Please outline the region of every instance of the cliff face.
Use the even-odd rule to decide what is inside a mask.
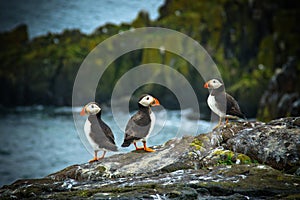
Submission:
[[[268,84],[268,88],[266,90],[263,94],[260,101],[258,113],[257,117],[262,120],[268,121],[274,118],[278,118],[286,116],[290,116],[295,117],[300,115],[300,87],[298,82],[300,75],[300,71],[297,67],[297,62],[294,58],[290,58],[288,62],[283,65],[282,68],[279,68],[272,77]]]
[[[272,121],[268,123],[254,122],[233,122],[223,126],[211,132],[194,137],[187,137],[171,140],[163,145],[155,147],[156,153],[146,153],[142,151],[135,151],[125,154],[119,154],[108,157],[97,163],[74,165],[41,179],[20,180],[11,185],[2,187],[0,191],[1,199],[27,198],[52,199],[80,199],[86,197],[93,199],[148,199],[189,199],[193,198],[220,199],[274,198],[281,198],[294,199],[300,197],[300,117],[296,118],[286,118]]]
[[[0,59],[1,63],[0,74],[0,92],[5,94],[0,100],[0,104],[5,106],[41,104],[46,105],[57,105],[62,106],[71,105],[72,89],[75,77],[80,65],[91,50],[102,41],[123,31],[133,30],[140,27],[161,27],[173,29],[189,36],[198,42],[206,49],[218,66],[227,89],[238,101],[248,117],[255,117],[257,112],[261,95],[267,89],[268,83],[275,71],[286,63],[291,56],[296,59],[295,67],[298,69],[297,78],[300,70],[299,55],[300,32],[298,22],[300,10],[300,1],[291,0],[285,1],[280,0],[222,1],[205,1],[167,0],[160,10],[160,15],[159,19],[152,21],[146,13],[141,12],[132,23],[117,25],[108,24],[99,28],[91,35],[85,35],[76,30],[67,30],[60,34],[50,34],[28,41],[26,26],[22,26],[9,33],[0,33],[1,49]],[[147,63],[162,63],[174,68],[187,78],[195,89],[200,98],[207,95],[207,90],[202,89],[203,81],[201,76],[193,69],[188,62],[180,57],[168,52],[161,56],[159,49],[144,49],[129,53],[121,57],[110,66],[99,83],[104,89],[97,93],[97,101],[105,102],[109,101],[115,84],[121,76],[133,67]],[[169,100],[172,92],[162,87],[147,86],[148,92],[156,95],[173,107],[177,107]],[[276,118],[271,111],[264,112],[265,120]],[[108,50],[113,52],[119,50],[117,45]],[[177,85],[175,81],[170,80],[170,84]],[[273,101],[264,101],[268,105],[273,103]],[[100,56],[98,63],[104,62]],[[288,101],[284,98],[283,105]],[[279,117],[290,116],[286,114]],[[141,89],[139,93],[145,93]],[[299,87],[295,92],[300,91]],[[282,100],[278,99],[277,104]]]

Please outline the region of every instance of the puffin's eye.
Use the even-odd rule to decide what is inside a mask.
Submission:
[[[149,100],[149,97],[147,97],[146,100]]]
[[[215,79],[214,81],[213,79],[213,83],[216,83]]]
[[[91,108],[94,108],[94,105],[91,105]]]

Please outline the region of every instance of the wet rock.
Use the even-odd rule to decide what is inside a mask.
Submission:
[[[209,199],[234,199],[238,198],[243,199],[254,198],[258,197],[261,198],[265,197],[282,198],[292,195],[299,195],[300,183],[300,177],[288,175],[265,165],[260,165],[252,164],[250,165],[242,165],[216,166],[211,169],[193,170],[191,169],[179,170],[167,173],[157,173],[145,175],[138,175],[130,177],[116,178],[108,178],[103,181],[93,181],[73,182],[72,187],[66,187],[65,181],[57,181],[45,178],[42,182],[37,180],[29,182],[23,181],[5,187],[0,190],[1,198],[14,199],[26,198],[63,199],[80,199],[84,198],[95,199],[192,199],[202,198]]]
[[[141,151],[135,151],[124,154],[119,154],[108,157],[99,162],[90,164],[73,165],[42,179],[20,180],[10,185],[2,187],[0,191],[0,199],[134,199],[259,199],[296,199],[300,197],[300,178],[299,174],[300,166],[299,162],[300,146],[300,117],[295,118],[287,118],[275,120],[268,123],[256,122],[232,122],[218,128],[211,132],[194,137],[188,136],[171,140],[163,145],[153,147],[157,152],[149,153]]]
[[[236,152],[246,154],[258,162],[266,164],[271,166],[276,169],[294,172],[300,167],[300,128],[298,124],[299,120],[299,116],[298,118],[288,118],[271,121],[271,122],[250,128],[245,129],[240,131],[234,136],[228,140],[226,144],[227,148],[231,149]]]
[[[188,162],[187,157],[189,150],[189,146],[193,139],[192,137],[185,137],[181,139],[175,139],[171,140],[163,145],[158,147],[152,147],[157,151],[154,153],[147,153],[142,150],[136,151],[131,152],[126,154],[118,154],[104,159],[100,162],[91,164],[89,163],[81,165],[75,165],[65,169],[59,172],[49,175],[50,178],[57,180],[63,180],[69,178],[80,181],[91,180],[102,180],[108,177],[116,177],[133,176],[137,174],[147,174],[159,171],[174,171],[180,169],[187,168],[191,168],[191,163]]]

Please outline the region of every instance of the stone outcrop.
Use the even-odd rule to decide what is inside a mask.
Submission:
[[[171,140],[160,146],[153,147],[157,152],[149,153],[141,151],[135,151],[124,154],[118,154],[108,157],[97,163],[74,165],[41,179],[35,179],[19,180],[11,185],[2,187],[0,193],[0,199],[18,199],[22,198],[37,199],[80,199],[84,198],[97,199],[195,199],[199,198],[210,199],[246,199],[250,198],[259,199],[263,198],[292,199],[300,198],[300,117],[296,118],[286,118],[272,121],[268,123],[256,122],[232,122],[222,126],[206,134],[201,134],[195,137],[188,136]]]
[[[297,62],[295,58],[291,58],[282,68],[277,70],[273,76],[270,81],[267,89],[262,96],[260,102],[258,113],[257,115],[259,119],[265,120],[269,120],[283,117],[290,116],[295,117],[300,115],[300,97],[299,92],[300,90],[298,82],[299,82],[299,77],[300,73],[297,69]]]

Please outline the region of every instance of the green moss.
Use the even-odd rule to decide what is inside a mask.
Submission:
[[[235,154],[231,151],[227,150],[216,150],[214,153],[214,155],[218,155],[220,159],[218,161],[219,164],[231,165],[235,163],[232,160],[232,159],[234,155]]]
[[[82,190],[84,191],[79,191],[78,194],[78,196],[83,197],[88,197],[92,196],[93,193],[91,191],[87,190]]]
[[[190,145],[191,146],[195,148],[195,150],[201,150],[203,143],[202,141],[196,138],[195,138]]]
[[[217,150],[212,154],[219,157],[218,164],[232,165],[233,164],[237,163],[237,160],[239,160],[238,164],[248,164],[253,163],[250,157],[244,154],[236,153],[232,151],[228,150]]]
[[[239,154],[237,155],[237,159],[241,160],[240,161],[240,164],[248,164],[253,163],[250,157],[244,154]]]
[[[96,171],[101,172],[99,173],[104,173],[106,171],[106,167],[105,167],[101,165],[102,166],[98,166],[96,169]]]

